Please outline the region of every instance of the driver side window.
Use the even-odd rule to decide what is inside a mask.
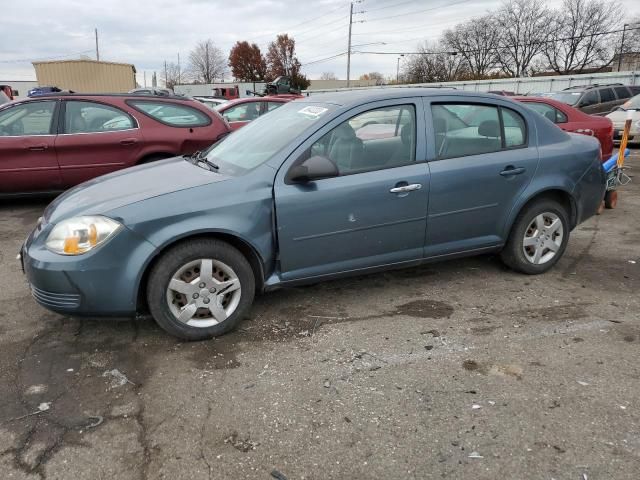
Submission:
[[[416,146],[416,125],[415,108],[412,104],[380,108],[362,113],[344,122],[326,134],[312,145],[310,151],[310,156],[322,156],[328,158],[336,165],[340,176],[402,166],[414,162]]]
[[[51,134],[51,126],[56,103],[55,101],[36,101],[14,106],[0,112],[0,136],[16,136],[47,135]]]

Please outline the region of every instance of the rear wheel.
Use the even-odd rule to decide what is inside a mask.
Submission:
[[[606,192],[604,200],[605,206],[605,208],[610,209],[614,209],[617,207],[618,199],[618,192],[614,190],[611,190]]]
[[[255,281],[251,267],[245,257],[237,250],[225,242],[207,239],[197,239],[180,244],[163,255],[151,271],[147,288],[147,297],[150,311],[158,324],[171,335],[187,340],[200,340],[222,335],[235,327],[249,311],[254,297]]]
[[[506,265],[517,271],[528,274],[539,274],[548,271],[560,258],[565,251],[569,236],[569,226],[568,215],[565,208],[559,203],[550,199],[535,201],[523,210],[517,217],[506,245],[501,253],[501,258]]]

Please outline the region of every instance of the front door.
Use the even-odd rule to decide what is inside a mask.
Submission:
[[[425,236],[429,181],[428,165],[424,161],[426,157],[424,120],[421,101],[403,99],[359,108],[351,114],[345,114],[314,136],[299,149],[294,161],[279,171],[275,188],[276,216],[281,278],[286,281],[360,270],[377,266],[406,263],[421,260]],[[339,172],[338,176],[305,183],[291,183],[286,180],[287,171],[311,156],[324,156],[334,162]]]
[[[0,111],[0,194],[52,191],[58,190],[61,185],[59,168],[56,157],[55,144],[55,123],[57,100],[43,100],[41,101],[31,101],[11,106]]]
[[[142,137],[135,121],[129,114],[115,107],[96,102],[76,100],[63,101],[64,130],[57,138],[56,143],[62,180],[65,187],[72,186],[104,174],[135,164],[142,147]]]
[[[529,136],[525,116],[513,109],[489,104],[457,102],[431,104],[434,135],[435,157],[430,163],[431,181],[427,235],[425,257],[432,257],[497,246],[504,243],[503,232],[506,219],[517,200],[535,174],[538,162],[538,154],[534,139]]]

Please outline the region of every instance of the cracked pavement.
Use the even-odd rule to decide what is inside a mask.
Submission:
[[[632,183],[622,188],[618,207],[590,220],[573,232],[565,256],[549,274],[529,278],[506,270],[495,256],[482,256],[269,293],[257,299],[251,315],[236,332],[208,342],[182,343],[166,335],[150,320],[75,319],[47,312],[33,301],[14,255],[46,204],[46,199],[0,202],[0,368],[0,479],[267,479],[277,477],[292,479],[396,478],[511,479],[638,479],[640,458],[640,175]],[[628,165],[640,170],[640,151],[636,149]]]

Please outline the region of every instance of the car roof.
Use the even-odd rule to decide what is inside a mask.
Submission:
[[[152,94],[144,95],[132,93],[80,93],[58,92],[46,93],[24,100],[34,100],[46,98],[119,98],[143,100],[171,100],[194,101],[189,97],[174,95],[154,95]]]
[[[380,87],[380,88],[320,93],[298,99],[297,102],[312,103],[328,103],[340,106],[347,107],[375,101],[409,97],[456,96],[463,97],[481,97],[495,100],[497,99],[504,100],[512,98],[481,92],[471,92],[463,91],[452,88],[404,87]]]

